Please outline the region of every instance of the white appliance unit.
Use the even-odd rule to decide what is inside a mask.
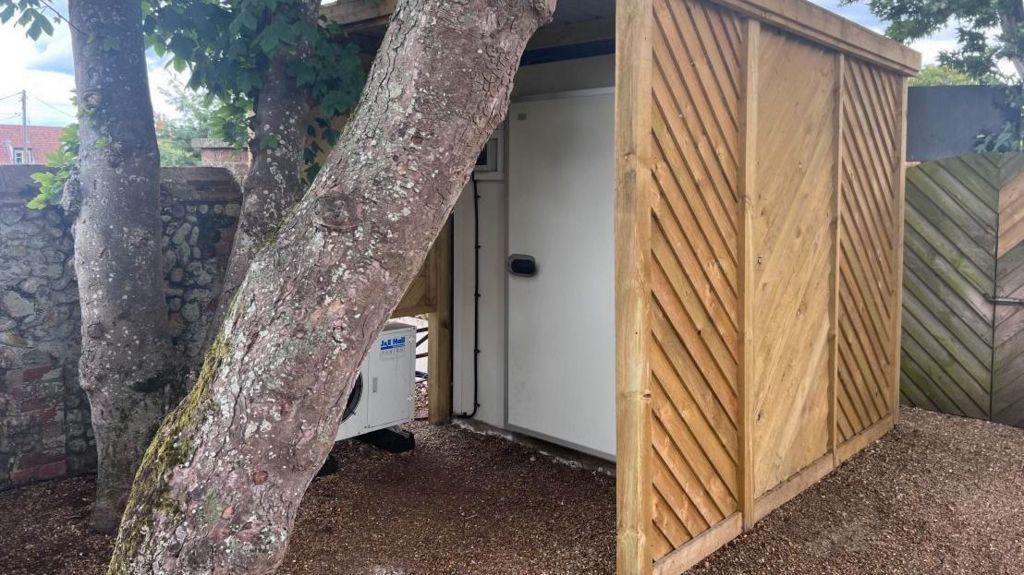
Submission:
[[[360,370],[360,374],[347,405],[345,416],[336,436],[336,440],[346,439],[413,421],[415,411],[415,387],[416,331],[414,326],[400,323],[388,323],[372,347]]]

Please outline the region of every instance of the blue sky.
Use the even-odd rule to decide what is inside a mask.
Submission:
[[[25,37],[24,31],[9,24],[0,27],[0,123],[20,123],[20,103],[17,97],[6,97],[24,89],[28,91],[28,116],[30,123],[46,125],[64,125],[74,120],[74,107],[69,103],[74,85],[70,34],[66,24],[57,24],[54,36],[33,41]],[[155,112],[174,116],[174,111],[160,91],[176,81],[181,82],[183,78],[164,67],[163,63],[151,55],[149,62],[150,81]],[[865,4],[840,5],[837,0],[815,0],[818,4],[880,33],[885,26],[873,17]],[[928,39],[916,43],[912,46],[923,54],[925,63],[933,62],[940,51],[956,46],[953,29],[947,29]],[[60,13],[66,14],[67,0],[58,0],[52,4]]]

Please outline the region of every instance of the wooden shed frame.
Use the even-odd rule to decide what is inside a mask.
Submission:
[[[898,394],[906,81],[919,68],[919,54],[809,3],[797,0],[634,0],[617,4],[617,102],[616,261],[617,301],[618,573],[682,573],[891,429],[898,414]],[[661,150],[659,138],[674,129],[659,99],[661,89],[689,73],[697,85],[737,80],[735,157],[736,293],[733,301],[714,293],[719,267],[702,260],[707,282],[690,282],[657,269],[660,216],[659,203],[673,202],[661,181],[673,160],[687,160]],[[705,453],[680,458],[695,486],[678,485],[695,508],[700,497],[712,497],[713,483],[729,483],[730,478],[710,477],[699,468],[735,472],[734,508],[719,508],[721,520],[696,533],[668,534],[674,516],[688,513],[662,490],[659,469],[673,465],[657,444],[673,434],[659,416],[667,398],[652,359],[667,340],[688,349],[700,347],[706,320],[733,304],[736,321],[735,380],[732,390],[735,403],[736,468],[717,469],[706,445],[717,441],[695,428],[681,431],[682,443]],[[804,316],[810,294],[797,291],[817,269],[795,269],[812,262],[798,259],[773,265],[792,268],[770,276],[771,258],[792,256],[761,220],[795,218],[795,212],[827,204],[808,202],[801,189],[815,148],[830,147],[827,208],[818,217],[819,240],[831,243],[826,287],[827,341],[826,444],[809,449],[800,443],[817,440],[784,428],[802,425],[812,394],[800,377],[773,377],[764,364],[788,360],[778,356],[794,350],[768,345],[780,332],[758,333],[765,322],[780,319],[763,313],[763,306],[781,307],[793,317]],[[683,317],[674,334],[658,335],[654,310],[662,289],[654,275],[667,279],[682,297],[700,305],[707,317]],[[721,156],[730,139],[714,133],[716,117],[686,126],[696,156]],[[805,123],[786,127],[804,148],[764,147],[779,124],[796,120],[794,112],[813,115],[823,109],[829,113],[816,119],[831,129],[809,133]],[[794,86],[827,71],[830,102],[815,102]],[[670,23],[684,2],[697,38],[673,38]],[[727,45],[738,51],[738,69],[729,70],[725,55],[703,58],[688,50],[694,44],[724,53]],[[761,477],[765,458],[787,459],[795,454],[797,460],[779,476]],[[785,395],[791,402],[784,421],[761,421],[773,411],[769,395]],[[706,236],[716,223],[698,217],[680,223],[686,235]],[[769,282],[784,277],[794,282],[780,293],[765,290]],[[697,389],[675,409],[701,409]],[[716,193],[716,182],[689,181],[704,193]],[[760,438],[791,439],[786,450]],[[815,341],[790,325],[792,337]],[[790,207],[779,192],[793,193]],[[770,77],[761,72],[766,63],[772,67]]]
[[[681,574],[893,428],[898,412],[906,81],[921,66],[919,54],[804,0],[617,0],[614,32],[595,24],[544,36],[545,46],[578,43],[613,34],[616,55],[615,168],[615,253],[617,497],[617,573],[622,575]],[[331,8],[331,17],[354,26],[380,26],[394,8],[394,1],[342,0]],[[447,380],[430,384],[431,420],[442,421],[452,400]],[[448,293],[434,293],[427,301],[448,302]]]

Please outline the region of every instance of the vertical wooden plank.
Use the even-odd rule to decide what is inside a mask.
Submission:
[[[652,559],[647,538],[654,504],[651,468],[650,373],[648,347],[651,339],[649,261],[651,250],[651,87],[652,47],[651,40],[652,0],[620,0],[616,7],[616,107],[615,116],[616,173],[615,224],[616,417],[617,454],[616,477],[617,512],[617,573],[621,575],[648,575],[652,570]]]
[[[993,370],[990,414],[993,421],[1024,428],[1024,353],[1024,307],[1014,301],[1024,298],[1024,154],[1012,153],[995,156],[1000,166],[999,222],[994,293],[999,303],[994,306],[993,323]]]
[[[751,227],[754,268],[746,287],[754,291],[751,309],[754,333],[753,452],[755,497],[762,496],[823,457],[829,452],[829,354],[831,276],[834,254],[832,245],[834,153],[834,53],[775,31],[762,29],[759,40],[758,66],[756,183]]]
[[[452,403],[451,297],[452,261],[452,223],[450,217],[433,246],[434,253],[433,286],[433,311],[428,314],[429,351],[428,360],[428,416],[430,423],[438,424],[448,421],[451,415]]]
[[[752,18],[745,21],[745,47],[742,65],[743,73],[743,93],[741,103],[740,127],[741,141],[739,185],[741,208],[740,222],[741,230],[739,299],[741,307],[740,383],[741,414],[739,428],[740,454],[739,470],[740,502],[744,529],[752,528],[754,521],[754,476],[753,453],[754,381],[753,308],[753,289],[751,283],[754,276],[754,256],[752,242],[752,220],[755,209],[754,194],[756,173],[757,109],[760,22]]]
[[[834,252],[832,275],[830,310],[831,324],[830,336],[829,395],[829,443],[834,466],[838,464],[837,457],[838,432],[837,428],[839,361],[839,307],[841,244],[842,239],[841,222],[843,190],[842,186],[843,154],[843,108],[845,73],[845,54],[837,53],[835,58],[837,71],[835,91],[835,145],[836,149],[834,182],[835,192],[833,228]]]
[[[899,418],[900,390],[902,311],[904,259],[905,194],[906,176],[906,133],[908,80],[904,76],[900,81],[901,86],[897,125],[899,130],[898,142],[899,148],[894,151],[897,159],[896,182],[897,197],[895,204],[894,224],[896,231],[894,267],[893,273],[895,290],[893,297],[892,328],[890,340],[892,368],[892,386],[889,407],[891,411],[890,422],[886,429],[891,429]]]

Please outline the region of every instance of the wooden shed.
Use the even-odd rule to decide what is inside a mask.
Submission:
[[[618,574],[681,573],[893,428],[898,401],[906,78],[916,73],[921,59],[915,52],[803,0],[560,0],[555,22],[539,32],[527,50],[504,134],[506,165],[501,259],[518,254],[516,187],[537,186],[536,172],[552,169],[550,156],[538,159],[535,170],[523,168],[527,118],[569,123],[572,107],[543,108],[537,104],[537,76],[525,64],[605,54],[609,57],[608,90],[551,88],[549,100],[577,98],[579,108],[603,110],[600,98],[608,93],[609,115],[608,241],[609,297],[575,314],[615,319],[607,344],[615,361],[609,376],[608,420],[615,420],[612,452],[551,428],[532,427],[518,398],[520,347],[510,326],[520,312],[511,308],[523,278],[509,278],[497,306],[506,358],[494,363],[494,379],[505,378],[497,425],[616,459]],[[455,210],[454,235],[442,237],[440,263],[454,259],[453,296],[433,294],[433,315],[456,334],[452,354],[455,376],[431,382],[432,417],[440,422],[459,404],[461,363],[472,357],[474,385],[481,344],[460,344],[460,300],[478,315],[480,239],[459,239],[466,217],[479,218],[478,188],[494,182],[476,181]],[[343,0],[330,9],[333,16],[369,38],[385,24],[394,1]],[[475,243],[478,284],[462,298],[459,249],[471,254]],[[571,421],[600,387],[591,395],[582,388],[556,416]],[[559,71],[563,83],[590,69],[587,60]],[[540,395],[570,379],[562,370],[560,379],[527,388]],[[587,185],[597,203],[604,181],[588,172]],[[586,122],[587,137],[571,145],[591,145],[601,134]],[[567,338],[593,339],[594,329],[573,332],[570,324]],[[553,211],[559,189],[554,186],[530,200],[550,196]],[[601,290],[602,282],[578,283],[579,291]],[[584,362],[564,361],[571,365],[602,360],[600,351],[591,351]],[[576,420],[572,432],[603,415]],[[568,245],[600,246],[602,237]],[[474,387],[472,416],[483,400]],[[564,234],[576,233],[572,221],[564,221]],[[558,134],[574,131],[565,123]]]

